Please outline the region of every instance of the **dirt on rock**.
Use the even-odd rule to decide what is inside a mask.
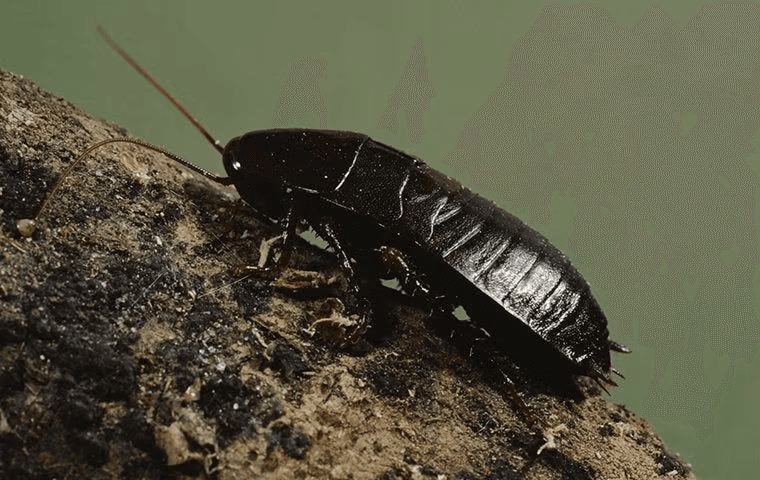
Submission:
[[[232,275],[236,266],[257,263],[261,242],[278,234],[277,227],[256,221],[233,193],[152,152],[130,145],[115,144],[96,151],[67,179],[29,239],[17,232],[17,221],[31,217],[60,173],[88,146],[103,139],[128,135],[123,128],[95,118],[17,75],[0,71],[0,453],[0,478],[143,478],[530,479],[694,478],[687,464],[669,452],[648,423],[608,399],[584,378],[560,389],[533,378],[471,328],[433,319],[397,292],[378,293],[376,318],[363,340],[346,350],[314,332],[314,322],[332,317],[324,312],[340,294],[339,285],[315,290],[291,288],[298,282]],[[325,279],[341,276],[330,253],[298,241],[288,273],[294,278],[316,271]],[[523,412],[513,398],[502,371],[517,379],[517,391],[533,413]]]

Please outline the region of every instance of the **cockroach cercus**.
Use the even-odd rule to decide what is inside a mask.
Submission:
[[[108,139],[91,146],[72,163],[50,191],[34,219],[38,219],[61,182],[88,153],[111,142],[129,142],[153,149],[222,185],[234,185],[240,196],[258,215],[283,228],[280,257],[257,270],[276,274],[288,261],[288,250],[299,226],[306,225],[327,242],[337,256],[349,287],[347,307],[368,316],[370,308],[361,291],[357,276],[371,272],[379,278],[396,278],[405,293],[425,299],[434,310],[448,315],[461,305],[476,324],[490,333],[495,344],[506,339],[512,329],[522,329],[543,346],[548,347],[577,374],[590,377],[600,385],[613,384],[610,351],[628,352],[628,348],[609,339],[607,320],[586,282],[566,256],[544,237],[490,201],[474,193],[455,180],[429,167],[421,160],[356,132],[301,129],[256,130],[230,140],[224,148],[178,101],[128,55],[99,27],[100,33],[125,60],[169,99],[222,155],[227,177],[216,176],[159,147],[131,138]],[[361,322],[345,335],[350,342],[363,333]],[[27,235],[34,224],[27,220],[20,225]]]

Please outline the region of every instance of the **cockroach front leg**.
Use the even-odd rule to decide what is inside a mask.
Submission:
[[[338,258],[339,265],[343,273],[346,286],[346,291],[342,299],[332,298],[326,300],[315,312],[316,319],[310,327],[311,331],[343,347],[352,345],[359,341],[368,328],[372,312],[370,303],[360,290],[351,261],[339,237],[339,231],[331,219],[322,218],[320,222],[313,222],[312,227],[321,238],[326,241]]]
[[[285,216],[279,223],[283,228],[282,233],[270,238],[262,240],[259,247],[259,259],[256,265],[243,264],[236,267],[232,273],[236,276],[241,277],[249,274],[269,279],[272,287],[291,291],[306,290],[314,290],[327,287],[338,287],[342,281],[339,275],[331,275],[318,271],[289,268],[294,239],[298,233],[297,227],[301,223],[293,201]]]
[[[233,272],[234,276],[241,277],[250,274],[266,278],[275,278],[287,265],[290,259],[292,247],[293,239],[296,233],[296,226],[298,222],[294,219],[296,214],[294,205],[291,203],[284,218],[280,223],[283,227],[283,233],[269,239],[264,239],[259,247],[260,253],[258,264],[254,265],[243,264],[236,267]],[[278,256],[272,255],[272,250],[277,242],[281,243]]]

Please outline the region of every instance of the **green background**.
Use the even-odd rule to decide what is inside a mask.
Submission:
[[[94,30],[99,23],[222,141],[251,130],[290,125],[360,131],[416,155],[515,213],[567,253],[589,282],[608,317],[613,338],[632,347],[634,354],[612,358],[626,377],[611,398],[651,421],[669,448],[691,463],[699,478],[749,478],[760,469],[760,411],[756,407],[760,384],[755,359],[760,328],[757,317],[757,241],[758,95],[760,75],[758,4],[714,9],[692,0],[659,2],[597,2],[599,8],[505,2],[271,2],[140,2],[5,2],[0,12],[0,67],[21,74],[94,115],[114,121],[136,135],[210,168],[220,170],[219,157],[170,105],[116,55]],[[394,116],[387,106],[398,85],[398,131],[378,127]]]

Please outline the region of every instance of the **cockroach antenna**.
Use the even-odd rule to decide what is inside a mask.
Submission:
[[[204,176],[221,185],[230,185],[234,182],[229,178],[217,175],[190,162],[163,147],[151,144],[140,139],[129,137],[119,137],[101,141],[90,146],[83,152],[67,167],[47,194],[36,213],[31,219],[19,219],[16,226],[22,236],[29,237],[36,231],[36,225],[65,179],[71,174],[75,167],[79,164],[92,152],[106,145],[114,143],[130,143],[159,153],[179,163],[189,169]],[[221,143],[212,136],[199,120],[194,117],[184,106],[180,101],[167,90],[151,75],[127,54],[105,31],[102,27],[98,25],[97,29],[113,49],[142,76],[167,98],[219,153],[224,153]]]
[[[204,137],[220,154],[224,152],[220,141],[214,138],[203,125],[203,124],[192,115],[176,97],[167,90],[150,74],[128,55],[105,31],[101,26],[97,26],[97,30],[117,53],[143,77],[173,104],[182,114]]]

